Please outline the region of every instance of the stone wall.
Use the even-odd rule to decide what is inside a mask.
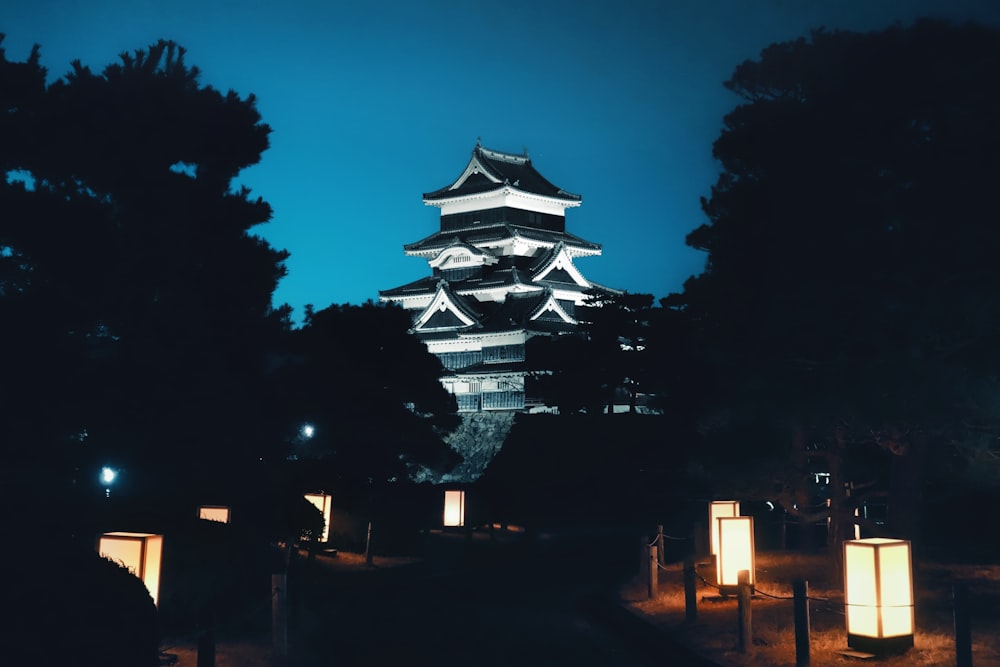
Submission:
[[[445,442],[465,459],[450,472],[443,475],[437,482],[472,482],[479,478],[493,458],[500,450],[510,431],[516,416],[517,412],[476,412],[463,414],[461,423],[455,431],[444,438]]]

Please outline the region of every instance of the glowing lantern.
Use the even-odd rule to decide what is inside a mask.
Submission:
[[[228,524],[230,521],[230,508],[226,506],[218,506],[204,505],[199,507],[198,515],[200,519],[219,522]]]
[[[738,573],[742,570],[748,570],[750,575],[749,583],[753,586],[755,579],[755,559],[753,518],[749,516],[718,517],[719,551],[717,555],[717,584],[723,589],[736,589],[738,585]]]
[[[320,541],[327,542],[329,538],[329,531],[331,523],[332,497],[327,494],[304,494],[305,499],[311,503],[323,513],[324,525]]]
[[[884,538],[868,538],[844,541],[844,565],[846,618],[849,646],[857,650],[878,654],[902,652],[913,646],[914,618],[911,555],[910,541]]]
[[[443,523],[445,527],[460,527],[464,526],[465,503],[465,492],[461,490],[447,490],[445,493],[444,512]]]
[[[718,545],[719,541],[719,527],[717,521],[720,517],[735,517],[740,515],[739,501],[712,501],[709,505],[709,511],[710,555],[718,555],[719,551]]]
[[[99,539],[98,551],[101,556],[124,566],[144,583],[155,605],[157,605],[162,555],[163,536],[157,534],[130,532],[112,532],[103,534]]]

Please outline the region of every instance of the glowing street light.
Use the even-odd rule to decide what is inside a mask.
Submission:
[[[465,501],[465,491],[461,490],[445,490],[443,523],[445,527],[464,527]]]
[[[856,650],[877,654],[902,653],[913,646],[914,624],[914,603],[912,577],[911,543],[906,540],[882,538],[867,538],[844,541],[844,590],[848,645]]]
[[[110,497],[110,488],[112,484],[116,479],[118,475],[118,471],[115,469],[108,466],[105,466],[101,469],[99,478],[101,482],[105,487],[105,491],[106,497]]]
[[[98,551],[101,556],[124,566],[144,583],[155,605],[158,603],[159,584],[161,568],[163,536],[158,534],[129,532],[111,532],[103,534],[99,539]]]

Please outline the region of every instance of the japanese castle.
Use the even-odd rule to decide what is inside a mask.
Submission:
[[[440,208],[440,230],[403,248],[406,255],[427,259],[432,275],[379,293],[380,301],[398,304],[412,313],[412,330],[441,361],[447,372],[441,381],[456,398],[459,412],[516,411],[545,407],[531,393],[531,371],[544,368],[544,360],[526,360],[525,345],[532,336],[572,334],[579,327],[575,309],[593,293],[619,293],[588,281],[573,263],[576,258],[601,255],[601,246],[566,232],[565,209],[581,206],[582,197],[553,185],[536,170],[527,154],[518,155],[487,149],[477,143],[469,161],[457,179],[449,185],[423,195],[424,204]]]

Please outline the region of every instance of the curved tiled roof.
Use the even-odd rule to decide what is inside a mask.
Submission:
[[[433,201],[468,194],[476,194],[500,188],[506,184],[524,192],[576,202],[582,201],[582,197],[559,188],[543,177],[533,166],[527,154],[518,155],[485,148],[477,143],[466,169],[461,176],[449,185],[423,195],[424,200]],[[471,167],[475,170],[462,181],[462,176],[465,176]],[[480,169],[489,176],[478,173]]]
[[[567,232],[560,232],[504,223],[496,225],[437,232],[414,243],[404,244],[404,252],[422,252],[445,249],[457,240],[471,245],[494,242],[517,237],[553,244],[561,242],[568,247],[595,252],[601,251],[601,245],[583,239]]]

